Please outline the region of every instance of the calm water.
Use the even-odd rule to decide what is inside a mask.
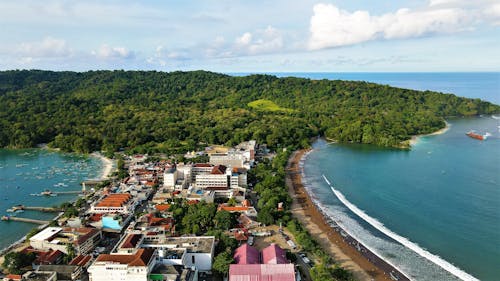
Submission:
[[[445,134],[421,138],[411,151],[402,151],[363,145],[328,145],[322,141],[316,142],[314,151],[308,156],[304,166],[304,181],[324,211],[334,218],[354,236],[416,280],[457,280],[455,276],[436,264],[440,264],[465,279],[472,276],[484,280],[499,280],[500,272],[500,127],[500,121],[489,116],[478,118],[448,120],[451,126]],[[337,79],[360,80],[422,90],[427,89],[487,100],[500,104],[500,73],[350,73],[346,74],[324,73],[286,73],[278,76],[296,76],[317,79]],[[481,142],[464,135],[470,129],[493,134],[488,140]],[[340,201],[322,177],[324,174],[347,201]]]
[[[44,213],[33,211],[12,214],[5,211],[14,205],[21,204],[28,206],[52,206],[76,199],[76,195],[59,195],[55,197],[42,196],[42,197],[33,196],[29,194],[39,193],[47,189],[54,191],[62,191],[81,190],[80,182],[85,179],[99,177],[102,170],[103,164],[98,158],[88,157],[71,154],[65,154],[41,149],[11,150],[0,149],[0,215],[13,215],[22,217],[47,220],[54,217],[55,213]],[[36,225],[19,222],[10,222],[0,221],[0,250],[19,239]]]

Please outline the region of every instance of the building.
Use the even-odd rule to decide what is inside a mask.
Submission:
[[[227,169],[227,167],[222,165],[212,166],[210,173],[198,174],[195,177],[195,184],[196,188],[200,189],[219,188],[223,188],[227,189],[229,186],[229,180],[231,175],[231,171]]]
[[[105,197],[100,201],[96,202],[95,204],[91,206],[89,213],[114,213],[129,214],[133,212],[137,204],[133,199],[132,201],[132,195],[128,193],[113,193],[115,194],[110,194]]]
[[[236,249],[233,257],[236,263],[230,265],[229,274],[229,281],[246,281],[250,280],[255,281],[296,281],[295,266],[286,259],[286,252],[274,243],[262,250],[261,254],[259,254],[258,250],[247,244],[245,244]]]
[[[149,281],[148,277],[156,263],[156,251],[153,249],[138,249],[134,254],[102,254],[98,256],[93,264],[88,268],[89,278],[90,281],[121,281],[125,280],[130,281]]]
[[[29,239],[31,247],[40,250],[58,250],[68,255],[68,245],[72,245],[75,250],[76,254],[86,254],[92,251],[98,244],[102,237],[101,231],[97,229],[84,227],[85,228],[74,228],[48,227]]]
[[[112,252],[119,254],[130,253],[138,249],[153,249],[157,250],[159,263],[167,265],[177,265],[196,269],[196,271],[207,272],[211,271],[214,252],[215,238],[211,236],[181,237],[167,237],[164,235],[153,234],[136,231],[123,236],[123,237]]]
[[[296,281],[296,276],[294,264],[288,263],[290,264],[250,264],[246,265],[232,264],[230,265],[229,274],[229,281],[246,281],[250,280],[255,281]]]
[[[236,152],[237,151],[231,150],[226,153],[215,153],[210,155],[210,158],[209,163],[213,165],[221,165],[235,167],[244,167],[245,165],[246,160],[244,155]]]

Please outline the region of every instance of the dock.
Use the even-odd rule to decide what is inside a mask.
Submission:
[[[32,206],[16,205],[18,206],[14,206],[11,208],[14,212],[20,210],[31,210],[45,212],[59,212],[63,211],[62,209],[58,208],[48,207],[44,207]]]
[[[50,223],[50,221],[41,220],[18,217],[14,217],[4,216],[1,219],[1,220],[6,221],[17,221],[30,223],[37,224],[45,225]]]

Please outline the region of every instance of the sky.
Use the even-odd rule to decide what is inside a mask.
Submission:
[[[101,69],[148,70],[168,71],[200,69],[221,72],[413,72],[446,71],[500,71],[500,0],[403,0],[399,1],[347,0],[300,1],[288,0],[202,0],[198,1],[176,0],[138,1],[124,0],[102,1],[22,0],[0,0],[0,70],[17,69],[35,69],[83,71]]]

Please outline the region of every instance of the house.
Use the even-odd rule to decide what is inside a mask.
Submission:
[[[22,252],[28,254],[26,253],[31,253],[35,254],[36,258],[33,262],[34,265],[50,265],[57,264],[61,263],[62,260],[64,255],[60,250],[54,250],[50,249],[43,251],[45,250],[37,250],[30,246],[23,249]]]
[[[124,280],[135,281],[148,281],[148,277],[156,263],[157,252],[153,249],[138,249],[134,254],[102,254],[98,256],[93,264],[88,269],[90,281],[120,281]]]

